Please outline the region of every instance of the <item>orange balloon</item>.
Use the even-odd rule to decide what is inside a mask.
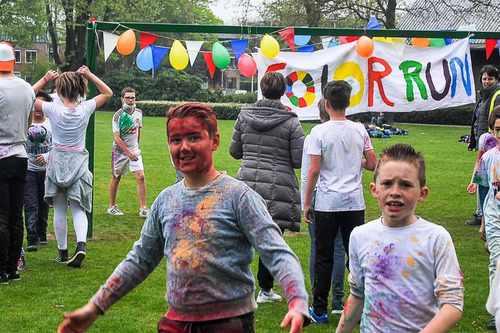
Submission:
[[[130,29],[121,34],[117,41],[117,43],[116,48],[119,53],[123,55],[127,55],[131,54],[134,50],[136,45],[136,38],[135,33],[133,29]]]
[[[428,47],[430,43],[430,39],[428,38],[412,38],[412,45],[416,47]]]
[[[359,56],[365,58],[366,58],[370,57],[373,53],[374,49],[374,44],[372,40],[368,37],[366,36],[362,36],[357,40],[356,45],[356,50]]]

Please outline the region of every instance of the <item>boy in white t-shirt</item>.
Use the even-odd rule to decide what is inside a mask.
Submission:
[[[126,87],[122,91],[121,95],[122,107],[114,114],[112,122],[113,132],[114,138],[112,152],[112,178],[109,187],[110,204],[107,210],[108,214],[118,216],[125,215],[116,204],[116,200],[118,188],[122,175],[127,174],[127,166],[134,175],[137,183],[137,190],[140,204],[139,217],[146,218],[149,212],[146,202],[146,185],[143,162],[141,152],[139,148],[139,143],[142,124],[142,111],[136,107],[135,103],[136,97],[136,93],[134,89],[130,87]]]
[[[333,263],[334,247],[334,240],[340,229],[345,250],[348,251],[349,236],[353,228],[364,223],[364,212],[365,206],[362,185],[362,169],[374,170],[376,163],[376,157],[368,134],[363,125],[346,119],[345,112],[350,103],[350,97],[352,88],[345,80],[328,82],[323,91],[327,111],[330,116],[330,120],[313,128],[310,135],[309,153],[311,157],[304,200],[304,217],[307,223],[315,225],[316,244],[315,272],[312,308],[310,314],[313,322],[324,323],[328,322],[327,309]],[[313,192],[317,183],[317,192],[313,208],[311,204]],[[314,221],[312,217],[314,212]]]
[[[360,332],[448,332],[462,316],[464,300],[463,278],[450,234],[442,227],[414,215],[416,204],[424,200],[430,192],[425,185],[425,162],[422,155],[406,144],[399,143],[382,150],[374,174],[374,183],[370,184],[371,193],[377,200],[382,213],[382,217],[354,229],[350,239],[350,294],[336,332],[351,332],[361,319]]]

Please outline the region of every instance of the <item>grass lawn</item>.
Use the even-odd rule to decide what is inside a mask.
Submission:
[[[83,306],[110,274],[131,248],[133,243],[138,237],[144,220],[138,217],[139,208],[134,177],[130,175],[122,178],[117,203],[126,215],[121,218],[107,215],[109,181],[111,176],[110,165],[110,155],[112,142],[111,123],[112,112],[101,112],[96,115],[96,136],[94,214],[93,236],[88,243],[88,256],[81,269],[73,269],[53,261],[57,254],[57,248],[53,233],[51,214],[49,225],[49,245],[40,247],[38,252],[27,253],[27,269],[21,272],[22,281],[0,286],[0,333],[25,332],[54,332],[62,319],[61,314]],[[424,154],[427,164],[427,182],[431,195],[417,207],[417,214],[444,226],[452,235],[463,272],[466,291],[464,315],[452,332],[483,332],[489,317],[484,306],[488,292],[488,257],[478,236],[478,228],[468,226],[463,223],[475,212],[476,198],[466,192],[476,156],[476,152],[468,152],[465,144],[458,142],[459,137],[469,131],[467,127],[419,126],[403,124],[399,127],[409,130],[409,136],[394,136],[389,139],[372,139],[377,154],[385,146],[398,142],[410,143]],[[165,299],[165,264],[163,261],[147,280],[108,311],[92,328],[90,332],[155,332],[157,323],[167,310]],[[176,177],[166,148],[165,119],[146,117],[141,135],[141,145],[145,166],[149,206],[162,189],[174,183]],[[286,303],[262,304],[256,312],[256,332],[280,332],[279,324],[287,310]],[[214,157],[215,169],[227,171],[229,175],[235,176],[240,163],[229,156],[228,150],[234,121],[220,121],[221,145]],[[310,292],[308,264],[310,242],[304,222],[301,233],[286,233],[286,240],[298,256],[304,270],[306,285]],[[368,186],[373,174],[366,171],[364,179],[367,221],[379,217],[379,211],[376,201],[369,195]],[[307,327],[305,332],[334,332],[339,316],[330,316],[329,324]],[[75,239],[70,218],[68,239],[70,255],[73,251]],[[309,132],[314,124],[303,124],[305,134]],[[256,275],[257,261],[254,259],[253,270]]]

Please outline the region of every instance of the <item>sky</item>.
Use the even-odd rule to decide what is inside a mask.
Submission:
[[[219,18],[223,20],[225,24],[230,25],[238,25],[238,19],[244,16],[245,12],[245,8],[237,4],[238,0],[215,0],[210,7],[215,15]],[[265,0],[251,0],[252,6],[257,6]],[[248,14],[251,18],[258,14],[254,11],[250,10]]]

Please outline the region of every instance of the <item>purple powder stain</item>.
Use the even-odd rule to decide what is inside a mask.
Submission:
[[[491,134],[486,138],[485,143],[485,151],[487,151],[491,149],[496,147],[498,144],[498,143],[494,135],[492,134]]]
[[[400,258],[396,255],[394,253],[395,248],[393,243],[383,248],[383,254],[376,254],[374,260],[375,261],[372,266],[375,278],[389,280],[394,279],[397,275],[396,268],[400,266]]]

